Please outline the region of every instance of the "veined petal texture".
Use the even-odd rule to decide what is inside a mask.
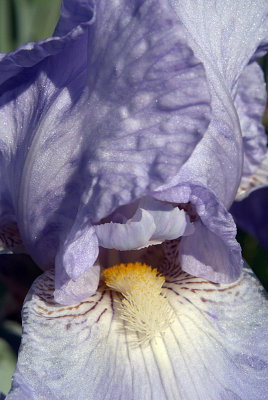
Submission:
[[[55,55],[47,57],[33,67],[24,69],[6,84],[0,111],[0,140],[2,181],[1,211],[15,217],[25,245],[37,263],[44,268],[53,265],[59,246],[62,259],[57,258],[57,265],[64,265],[64,253],[68,251],[71,239],[82,235],[81,225],[85,234],[83,254],[91,259],[98,252],[87,244],[86,224],[99,221],[120,205],[129,203],[144,195],[151,189],[165,182],[178,172],[204,134],[209,122],[210,99],[203,68],[185,41],[185,30],[166,1],[156,0],[112,2],[101,0],[94,5],[94,14],[87,25],[92,3],[84,14],[83,8],[87,2],[80,1],[77,13],[69,24],[68,20],[77,2],[71,1],[63,3],[62,14],[56,33],[65,35],[74,29],[75,21],[82,22],[77,40],[67,41],[63,49]]]
[[[223,2],[213,0],[183,1],[171,0],[175,11],[186,27],[190,42],[196,54],[204,63],[209,82],[212,99],[212,120],[208,130],[177,178],[177,182],[184,180],[195,181],[211,189],[228,209],[235,196],[243,171],[243,157],[244,149],[241,132],[240,122],[235,109],[234,102],[239,78],[247,65],[251,60],[259,45],[263,47],[268,40],[268,3],[264,0],[245,2],[228,0]]]
[[[116,306],[117,294],[102,285],[95,295],[72,307],[64,307],[53,302],[53,275],[48,271],[35,282],[25,302],[23,313],[24,330],[18,363],[13,379],[13,386],[6,400],[29,400],[79,398],[79,400],[115,400],[119,399],[140,400],[184,400],[203,399],[214,400],[219,399],[242,400],[246,399],[263,400],[267,389],[267,306],[261,287],[249,270],[245,270],[240,280],[230,285],[213,284],[182,272],[175,279],[166,281],[165,286],[168,293],[168,300],[175,314],[175,320],[162,336],[145,345],[139,345],[135,334],[130,332],[117,313]]]

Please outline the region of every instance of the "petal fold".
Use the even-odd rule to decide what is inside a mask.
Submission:
[[[78,279],[89,267],[93,265],[98,255],[98,241],[94,227],[89,225],[88,220],[78,226],[76,222],[67,238],[59,247],[59,251],[56,257],[56,266],[57,270],[64,269],[69,277],[74,280]]]
[[[184,271],[192,275],[206,278],[214,282],[220,282],[224,283],[233,282],[240,275],[240,271],[235,268],[230,269],[232,258],[232,248],[229,248],[221,237],[212,232],[199,220],[195,222],[194,227],[195,229],[193,234],[187,237],[183,237],[180,246],[180,259],[181,265]],[[234,247],[234,253],[236,250],[235,245]],[[225,274],[227,270],[229,274]]]
[[[154,197],[163,201],[168,201],[179,204],[191,203],[195,208],[197,219],[193,223],[195,229],[193,234],[182,238],[180,253],[180,258],[182,269],[196,275],[212,281],[230,282],[236,280],[240,276],[242,268],[242,259],[240,246],[236,240],[236,227],[232,216],[214,194],[204,187],[187,182],[171,188],[154,192]]]
[[[24,68],[28,68],[33,67],[49,56],[54,56],[60,53],[68,45],[83,35],[88,25],[90,25],[94,19],[94,1],[74,0],[63,0],[61,8],[61,17],[57,26],[54,34],[52,37],[36,42],[31,42],[23,45],[11,52],[6,54],[0,54],[0,68],[1,74],[0,81],[0,85],[9,79],[24,71]]]
[[[54,298],[56,302],[60,304],[67,305],[75,304],[92,295],[95,294],[99,284],[100,274],[100,266],[96,264],[91,266],[79,277],[75,280],[71,279],[65,272],[64,269],[56,268]]]
[[[112,222],[96,225],[95,229],[98,239],[99,245],[107,249],[128,250],[141,249],[139,248],[146,247],[150,244],[159,244],[166,240],[177,239],[185,234],[190,235],[194,230],[194,228],[185,212],[170,204],[164,204],[148,196],[144,198],[132,205],[123,207],[117,212],[111,216]],[[127,219],[124,214],[130,214],[132,209],[136,206],[137,208],[132,218]],[[119,218],[120,222],[116,222]]]
[[[186,215],[184,211],[170,204],[164,204],[149,197],[146,197],[140,201],[139,205],[142,209],[146,209],[154,218],[155,230],[151,238],[155,240],[160,240],[160,241],[176,239],[177,238],[184,235],[187,229],[187,234],[191,234],[193,231],[193,227]]]
[[[96,233],[98,238],[99,245],[108,249],[129,250],[136,249],[145,246],[148,242],[152,236],[156,228],[154,223],[154,219],[150,213],[143,209],[138,209],[133,217],[124,224],[116,223],[108,223],[95,226]]]

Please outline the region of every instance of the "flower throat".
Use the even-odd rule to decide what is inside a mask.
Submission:
[[[130,331],[138,333],[138,342],[141,344],[147,343],[157,336],[161,335],[170,325],[173,321],[173,312],[170,306],[163,287],[165,280],[164,276],[158,273],[157,269],[141,263],[137,262],[133,263],[115,265],[104,270],[103,275],[106,285],[116,291],[121,293],[124,296],[118,308],[121,317],[127,324],[127,326]]]

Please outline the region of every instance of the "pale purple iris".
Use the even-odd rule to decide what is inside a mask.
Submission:
[[[22,244],[41,268],[48,270],[34,285],[25,302],[23,344],[8,400],[71,399],[92,400],[127,400],[246,399],[262,400],[266,389],[265,379],[268,367],[264,328],[267,312],[259,285],[247,269],[240,279],[242,264],[240,248],[235,238],[236,227],[228,210],[237,195],[244,196],[252,190],[252,179],[261,187],[266,172],[267,154],[264,133],[260,123],[265,101],[263,77],[255,60],[267,49],[268,33],[267,2],[191,0],[122,0],[118,1],[64,0],[60,20],[53,37],[38,43],[30,43],[0,58],[1,81],[0,92],[0,232],[5,243],[13,248]],[[165,288],[176,319],[157,345],[133,346],[132,337],[115,311],[116,294],[99,283],[100,270],[114,264],[143,261],[158,268],[166,277]],[[12,245],[6,232],[19,230]]]

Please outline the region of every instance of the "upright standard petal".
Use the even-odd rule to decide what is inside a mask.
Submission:
[[[267,305],[259,284],[249,271],[245,270],[241,279],[231,285],[213,284],[182,272],[171,280],[167,279],[165,284],[168,301],[174,312],[174,320],[165,333],[145,344],[140,343],[137,335],[129,330],[127,321],[122,320],[115,303],[120,300],[117,293],[101,286],[95,295],[72,307],[62,307],[53,302],[53,275],[47,272],[35,282],[31,292],[26,299],[23,312],[24,330],[18,363],[13,379],[13,386],[6,400],[29,400],[78,398],[82,400],[104,400],[126,399],[137,400],[244,399],[264,400],[267,388],[267,371],[268,365],[267,344]]]
[[[7,82],[2,96],[0,125],[1,175],[1,212],[10,214],[17,221],[24,244],[37,263],[45,269],[53,265],[56,255],[56,268],[64,268],[69,277],[78,277],[77,271],[70,271],[64,260],[72,258],[77,244],[82,255],[81,270],[85,271],[91,264],[85,263],[86,257],[90,260],[97,256],[97,243],[89,247],[89,235],[86,228],[99,221],[119,206],[133,201],[164,182],[177,172],[191,154],[207,127],[210,101],[203,68],[191,51],[184,37],[185,31],[166,1],[139,0],[115,2],[100,0],[94,6],[94,16],[90,20],[92,4],[81,1],[75,1],[64,2],[59,26],[55,31],[63,35],[69,32],[76,32],[75,21],[82,22],[77,29],[80,33],[77,38],[66,43],[61,51],[30,68],[26,68]],[[73,9],[78,10],[70,22],[66,15],[72,14]],[[73,242],[79,235],[81,242]]]
[[[252,60],[258,47],[268,41],[267,23],[268,13],[267,2],[260,0],[255,2],[231,1],[222,2],[209,0],[185,1],[171,0],[176,14],[186,27],[192,48],[205,65],[212,98],[212,119],[207,131],[177,175],[167,184],[157,190],[155,197],[163,201],[190,202],[194,205],[201,221],[193,236],[183,239],[180,250],[182,268],[193,274],[217,281],[227,282],[238,277],[241,270],[242,260],[238,244],[235,239],[236,229],[231,216],[227,211],[233,202],[244,171],[257,169],[266,154],[264,131],[259,124],[264,102],[264,89],[261,73],[256,65],[247,66]],[[202,240],[198,243],[193,240],[199,236]],[[246,161],[244,165],[244,153]]]
[[[259,46],[268,41],[268,3],[264,0],[250,2],[238,1],[234,2],[230,0],[224,2],[211,0],[183,1],[172,0],[172,4],[178,16],[186,26],[192,47],[197,55],[204,63],[210,86],[212,98],[212,110],[213,114],[210,126],[203,139],[196,148],[191,157],[181,171],[177,181],[190,180],[197,182],[212,190],[228,209],[232,203],[241,179],[243,164],[243,154],[244,150],[241,133],[240,122],[236,112],[234,102],[237,90],[242,88],[236,83]]]

